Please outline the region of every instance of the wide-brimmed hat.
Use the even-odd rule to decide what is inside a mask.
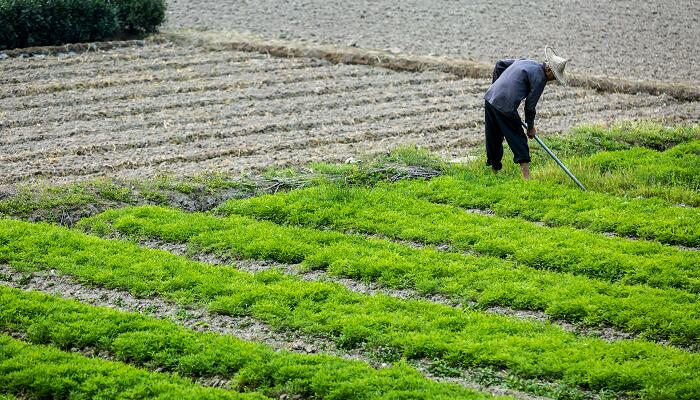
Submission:
[[[568,83],[568,78],[565,73],[565,68],[566,64],[569,60],[559,56],[557,56],[553,49],[549,46],[545,46],[545,55],[546,61],[553,73],[556,79],[561,83],[565,85]]]

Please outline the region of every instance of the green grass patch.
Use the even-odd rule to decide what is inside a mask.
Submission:
[[[698,151],[700,141],[695,140],[678,145],[662,152],[641,147],[623,150],[605,151],[586,157],[570,157],[564,162],[580,180],[585,183],[589,190],[611,193],[618,196],[651,198],[656,197],[673,203],[696,207],[700,204],[700,155]],[[568,178],[555,165],[549,164],[533,173],[534,179],[564,183]]]
[[[659,151],[663,151],[682,143],[694,140],[700,140],[700,125],[696,124],[692,125],[664,126],[660,124],[651,122],[624,122],[607,127],[598,125],[584,125],[573,128],[569,135],[554,137],[545,137],[547,143],[550,148],[563,157],[576,156],[589,156],[599,152],[631,149],[635,147],[641,147]]]
[[[567,135],[555,136],[542,135],[544,141],[584,185],[591,191],[607,193],[628,198],[660,198],[671,203],[698,206],[700,199],[697,182],[694,178],[700,174],[695,156],[668,151],[679,144],[682,148],[691,142],[700,140],[700,125],[665,126],[650,122],[626,122],[611,126],[585,125],[574,128]],[[560,184],[569,188],[578,188],[573,182],[551,159],[537,143],[530,141],[532,161],[532,178],[537,181]],[[454,167],[457,175],[465,173],[486,178],[492,173],[485,165],[483,150],[476,152],[479,160]],[[505,162],[500,177],[520,182],[521,173],[516,164]],[[643,160],[638,160],[634,156],[641,153],[650,155]],[[504,160],[508,160],[512,155],[506,145]],[[606,159],[626,160],[621,163],[609,163]]]
[[[223,197],[245,197],[254,194],[256,189],[255,185],[245,179],[236,179],[232,177],[218,174],[210,174],[181,179],[162,177],[141,181],[102,179],[64,185],[37,184],[31,185],[19,185],[15,192],[0,200],[0,217],[9,217],[37,221],[55,222],[70,226],[82,217],[89,216],[107,209],[140,204],[168,205],[192,210],[207,209],[219,203]]]

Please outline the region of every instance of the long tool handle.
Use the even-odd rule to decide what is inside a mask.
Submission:
[[[573,174],[556,156],[544,143],[536,134],[534,138],[538,143],[549,155],[562,169],[578,186],[581,190],[586,191],[586,189]],[[523,123],[523,127],[527,130],[527,126]]]

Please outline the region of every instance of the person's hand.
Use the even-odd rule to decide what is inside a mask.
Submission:
[[[536,134],[536,130],[534,126],[531,126],[527,131],[527,135],[530,139],[534,138]]]

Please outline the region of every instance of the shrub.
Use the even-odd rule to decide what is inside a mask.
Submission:
[[[0,0],[0,49],[48,45],[103,40],[123,35],[140,35],[155,32],[165,17],[165,0]]]
[[[116,0],[116,5],[118,9],[118,16],[121,28],[125,33],[134,34],[144,34],[156,32],[159,25],[164,21],[166,5],[164,0]]]
[[[117,17],[117,8],[112,4],[103,0],[0,0],[0,20],[4,25],[0,30],[0,48],[8,48],[58,44],[68,42],[81,42],[93,40],[100,40],[115,35],[119,30],[119,25]]]

